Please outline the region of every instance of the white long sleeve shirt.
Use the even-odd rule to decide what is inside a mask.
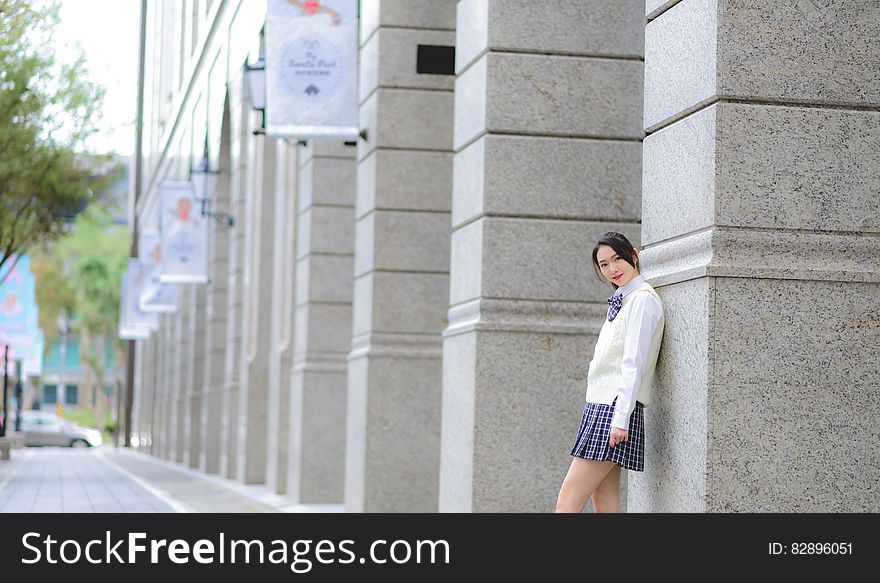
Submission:
[[[643,276],[638,275],[615,292],[622,295],[622,305],[614,320],[605,322],[600,332],[589,370],[586,397],[587,402],[610,404],[617,400],[611,426],[628,430],[630,416],[638,400],[647,406],[650,401],[652,384],[665,321],[660,298]]]

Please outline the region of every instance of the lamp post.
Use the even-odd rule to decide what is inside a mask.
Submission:
[[[265,134],[266,126],[265,118],[266,104],[266,80],[265,59],[261,56],[254,64],[245,63],[245,75],[249,100],[252,108],[261,113],[261,126],[252,132],[257,135]]]
[[[210,211],[210,206],[219,184],[220,171],[211,169],[208,151],[208,145],[206,141],[202,159],[196,166],[191,166],[189,176],[192,187],[194,199],[201,204],[201,216],[214,218],[220,224],[230,227],[234,226],[234,217],[227,213]]]
[[[0,425],[0,438],[5,437],[8,418],[7,405],[8,383],[8,373],[9,351],[9,344],[4,344],[4,364],[3,387],[3,393],[2,397],[3,401],[3,421]]]
[[[60,361],[58,391],[56,391],[57,399],[56,409],[60,414],[63,410],[63,403],[66,390],[64,382],[64,371],[66,359],[66,338],[69,331],[69,324],[66,309],[62,307],[58,315],[57,324],[60,336]]]
[[[14,398],[16,402],[15,432],[21,432],[21,413],[23,393],[22,384],[23,364],[21,360],[16,360],[16,382],[14,388]]]

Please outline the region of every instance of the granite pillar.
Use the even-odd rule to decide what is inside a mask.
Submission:
[[[348,393],[345,506],[350,512],[432,512],[437,510],[440,435],[441,333],[446,324],[449,287],[449,231],[452,184],[452,139],[455,26],[455,2],[449,1],[370,0],[361,2],[361,27],[360,124],[367,137],[358,144],[353,331],[348,369]]]
[[[247,227],[245,204],[249,178],[249,144],[255,139],[251,132],[250,123],[251,109],[244,95],[243,78],[239,75],[230,81],[229,93],[230,99],[230,212],[236,219],[236,227],[230,231],[229,240],[227,294],[225,363],[221,421],[221,443],[220,474],[228,478],[236,478],[238,466],[239,389],[242,358],[243,278],[243,268],[245,261],[244,244]]]
[[[242,288],[243,296],[241,347],[241,367],[239,379],[238,410],[237,465],[236,478],[246,484],[264,484],[266,478],[268,397],[272,295],[272,273],[274,246],[274,228],[276,140],[261,135],[252,138],[250,163],[248,170],[249,181],[246,194],[244,263]]]
[[[310,140],[300,154],[299,185],[296,226],[297,230],[293,346],[290,393],[289,453],[287,491],[289,497],[297,503],[342,503],[344,484],[346,388],[347,384],[347,356],[351,345],[352,279],[354,244],[355,147],[331,140]]]
[[[567,468],[583,405],[588,366],[612,289],[595,274],[590,257],[595,240],[608,230],[622,231],[639,244],[642,117],[644,1],[604,1],[523,3],[510,1],[462,0],[457,5],[455,113],[450,306],[443,344],[442,433],[439,510],[445,512],[551,512]]]
[[[644,142],[643,264],[665,304],[667,327],[658,367],[657,404],[647,410],[648,451],[646,472],[631,479],[630,497],[633,510],[671,512],[877,512],[880,507],[875,485],[880,477],[880,453],[870,431],[880,410],[876,397],[880,384],[880,210],[876,164],[880,151],[880,69],[867,64],[880,62],[880,5],[873,2],[738,2],[727,0],[664,2],[649,0],[647,7],[644,126],[649,133]]]
[[[287,489],[288,460],[289,456],[289,407],[291,387],[291,368],[293,360],[294,296],[296,269],[296,226],[298,147],[287,141],[279,141],[276,145],[274,226],[273,231],[275,237],[272,273],[272,296],[270,342],[271,357],[269,363],[266,484],[275,493],[284,494]]]
[[[190,418],[189,411],[191,389],[192,351],[192,339],[190,335],[190,325],[193,315],[192,296],[193,290],[191,285],[180,285],[180,305],[175,324],[176,340],[174,348],[175,378],[175,408],[173,461],[182,464],[186,463],[185,454],[187,450],[186,442],[189,422]]]
[[[189,351],[191,358],[189,374],[188,415],[188,424],[185,431],[186,449],[184,453],[184,464],[191,468],[198,468],[200,460],[200,451],[202,447],[202,407],[205,369],[205,319],[206,315],[205,304],[205,285],[192,285],[192,302],[190,327],[191,347]]]
[[[210,279],[205,291],[205,325],[203,389],[201,432],[201,446],[199,469],[210,474],[220,473],[221,448],[224,434],[224,379],[227,343],[228,309],[228,289],[230,285],[230,241],[236,228],[214,223],[211,227],[209,273]],[[232,180],[231,163],[231,137],[230,114],[227,102],[222,122],[219,167],[220,174],[213,210],[219,213],[229,213]]]

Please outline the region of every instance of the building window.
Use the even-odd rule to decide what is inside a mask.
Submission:
[[[57,402],[57,385],[47,385],[49,384],[43,386],[43,403],[49,404]]]
[[[78,404],[78,385],[66,385],[65,392],[65,404],[70,405],[74,405]]]

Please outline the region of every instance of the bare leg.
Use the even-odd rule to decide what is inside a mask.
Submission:
[[[616,465],[614,462],[589,460],[573,456],[570,467],[561,487],[557,501],[556,512],[571,512],[578,513],[583,512],[583,507],[594,491]]]
[[[615,463],[614,466],[594,491],[592,497],[594,510],[598,513],[616,513],[620,511],[620,489],[621,467]]]

